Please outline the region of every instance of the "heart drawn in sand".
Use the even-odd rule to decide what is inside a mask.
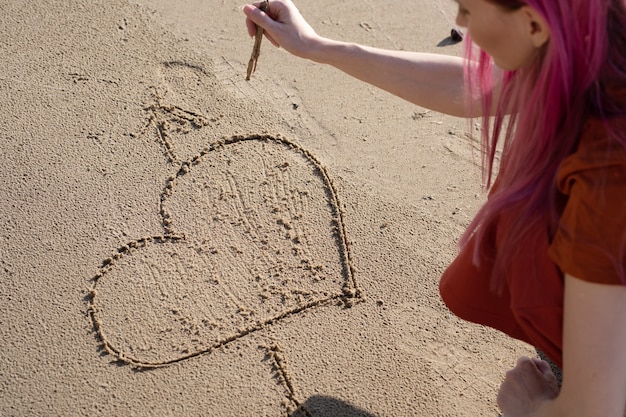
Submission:
[[[212,145],[190,160],[182,164],[177,174],[168,180],[162,195],[160,208],[164,229],[163,235],[138,239],[120,248],[99,267],[89,294],[88,308],[96,332],[106,350],[120,360],[141,367],[158,367],[205,354],[283,319],[320,305],[336,302],[350,303],[360,298],[360,291],[354,278],[341,207],[334,187],[324,167],[307,151],[284,138],[265,135],[233,137]]]

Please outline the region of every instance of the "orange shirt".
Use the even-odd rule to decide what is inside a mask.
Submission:
[[[585,281],[624,286],[626,277],[626,148],[608,140],[604,123],[591,119],[584,128],[577,151],[563,161],[557,175],[557,188],[567,199],[555,236],[548,236],[547,225],[532,231],[533,242],[510,261],[503,283],[504,289],[500,294],[491,290],[493,262],[483,258],[479,266],[474,265],[472,259],[475,242],[471,239],[443,275],[440,282],[440,294],[450,310],[463,319],[492,327],[539,348],[558,365],[562,367],[562,337],[564,272]],[[491,259],[497,257],[500,238],[507,230],[507,223],[514,219],[514,214],[500,215],[493,235],[486,237]],[[626,119],[611,123],[614,128],[626,133]]]

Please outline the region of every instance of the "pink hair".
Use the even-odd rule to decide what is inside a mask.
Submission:
[[[508,265],[518,251],[527,250],[540,235],[533,235],[533,231],[546,230],[553,237],[557,227],[563,202],[556,187],[556,175],[561,162],[576,149],[584,122],[591,116],[604,120],[616,144],[621,147],[626,146],[626,132],[611,130],[606,120],[611,117],[626,117],[626,108],[610,95],[610,87],[626,87],[626,4],[623,0],[488,0],[512,11],[526,4],[541,13],[551,30],[551,38],[535,64],[527,68],[503,72],[502,91],[493,119],[490,116],[493,98],[492,59],[481,50],[476,56],[469,41],[466,51],[466,77],[470,90],[482,96],[483,118],[482,122],[483,176],[486,187],[491,187],[495,169],[496,150],[502,137],[502,155],[495,189],[462,238],[462,246],[474,236],[478,242],[474,256],[476,264],[487,253],[488,237],[496,234],[495,226],[500,214],[513,210],[518,213],[506,233],[498,233],[501,241],[492,279],[493,287],[500,289],[500,283]],[[623,266],[618,266],[625,282]]]

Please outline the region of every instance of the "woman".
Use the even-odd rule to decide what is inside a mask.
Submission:
[[[333,66],[353,76],[421,106],[458,117],[483,117],[483,169],[490,196],[462,238],[460,254],[440,279],[441,296],[452,311],[464,319],[488,325],[536,346],[565,371],[561,389],[547,363],[538,359],[520,358],[515,368],[508,372],[498,394],[498,404],[506,416],[623,416],[626,397],[626,0],[458,0],[457,25],[467,28],[468,42],[465,58],[379,49],[319,37],[289,0],[271,0],[268,15],[251,4],[243,7],[251,37],[259,24],[271,42],[297,56]],[[495,149],[500,140],[503,152],[499,169],[494,166]]]

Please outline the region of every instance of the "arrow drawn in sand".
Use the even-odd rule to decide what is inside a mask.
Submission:
[[[203,68],[176,61],[162,64],[163,83],[153,93],[154,103],[144,108],[148,118],[142,130],[136,136],[153,135],[175,173],[166,181],[158,203],[163,231],[130,242],[116,249],[98,268],[86,298],[88,314],[102,349],[114,357],[116,362],[130,365],[138,370],[163,367],[202,356],[245,338],[257,342],[286,397],[284,406],[306,416],[311,415],[299,401],[279,343],[263,331],[286,319],[294,320],[300,315],[317,307],[337,305],[347,307],[363,299],[354,275],[342,208],[329,173],[313,155],[299,145],[280,136],[262,135],[234,136],[224,139],[217,139],[227,124],[220,121],[221,115],[207,116],[200,109],[212,107],[203,101],[218,84]],[[202,95],[186,84],[187,77],[195,78]],[[207,141],[211,144],[198,153],[194,147]]]

